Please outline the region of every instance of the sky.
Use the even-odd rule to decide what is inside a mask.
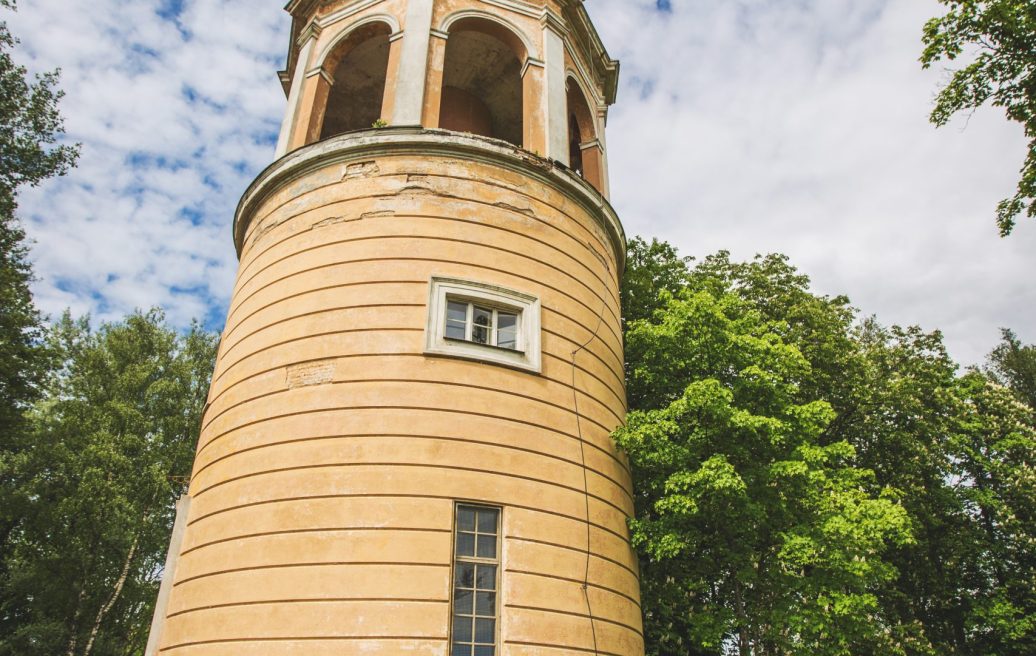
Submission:
[[[1011,195],[1026,151],[1023,132],[997,109],[982,109],[937,130],[927,120],[934,95],[950,73],[941,66],[924,72],[918,62],[922,24],[942,9],[935,0],[587,0],[587,7],[611,55],[623,63],[618,101],[610,113],[607,133],[613,202],[630,236],[658,237],[697,258],[726,249],[738,260],[773,252],[785,253],[822,294],[847,295],[862,314],[883,322],[943,331],[950,353],[962,364],[977,364],[999,339],[1001,327],[1013,328],[1026,343],[1036,342],[1036,220],[1023,220],[1010,238],[999,238],[993,217],[997,201]],[[97,321],[116,320],[136,308],[161,307],[177,327],[197,320],[221,330],[237,266],[230,229],[236,202],[252,179],[271,161],[286,102],[275,73],[284,66],[290,20],[279,0],[20,0],[19,11],[6,17],[21,42],[15,57],[34,72],[60,68],[68,139],[83,144],[76,170],[22,193],[20,215],[32,240],[36,302],[48,315],[89,313]]]

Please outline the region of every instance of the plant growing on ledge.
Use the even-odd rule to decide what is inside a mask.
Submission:
[[[380,118],[373,122],[371,127],[377,129],[387,128],[389,124],[383,119]]]

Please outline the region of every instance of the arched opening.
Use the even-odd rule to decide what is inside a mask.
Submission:
[[[579,85],[573,78],[569,78],[567,85],[567,104],[569,120],[569,145],[570,167],[585,179],[599,191],[603,191],[603,150],[598,139],[594,115]]]
[[[525,48],[520,39],[505,27],[492,21],[478,18],[465,18],[451,26],[446,47],[439,122],[441,128],[501,139],[521,147],[523,142],[523,91],[522,68],[527,56]]]
[[[324,64],[324,71],[333,82],[328,98],[320,135],[320,140],[350,131],[368,129],[382,118],[388,70],[391,28],[386,24],[378,22],[362,26],[355,30],[331,52]]]

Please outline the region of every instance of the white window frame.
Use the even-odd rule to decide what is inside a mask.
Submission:
[[[537,373],[541,373],[541,307],[539,299],[534,296],[489,284],[453,278],[433,277],[430,283],[429,310],[426,328],[425,354],[481,361],[506,366]],[[445,337],[447,305],[450,300],[518,314],[517,350]]]

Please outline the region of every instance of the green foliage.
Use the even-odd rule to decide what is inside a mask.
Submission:
[[[662,290],[675,294],[683,287],[689,274],[690,259],[680,257],[670,244],[653,239],[650,244],[639,237],[635,237],[628,242],[626,269],[621,292],[622,315],[625,321],[630,322],[651,317],[654,311],[663,305],[658,296]]]
[[[974,371],[960,377],[938,334],[858,320],[847,298],[812,294],[808,280],[779,255],[738,263],[722,252],[681,270],[672,263],[684,262],[669,245],[638,243],[628,271],[639,286],[636,296],[647,313],[626,326],[629,422],[615,437],[629,453],[635,477],[636,518],[630,526],[641,563],[648,654],[810,654],[987,656],[1032,653],[1036,610],[1036,545],[1033,411],[1026,404],[1033,352],[1008,333],[989,359],[991,375],[1011,390]],[[679,273],[668,278],[654,273],[667,267]]]
[[[49,365],[48,354],[43,345],[44,328],[41,316],[33,302],[29,286],[33,278],[24,232],[15,215],[17,192],[25,185],[34,185],[46,178],[62,174],[75,162],[78,148],[70,146],[52,147],[64,130],[56,106],[62,94],[56,89],[57,73],[37,76],[34,83],[28,83],[26,70],[15,63],[10,52],[16,42],[4,22],[0,20],[0,554],[8,552],[9,537],[19,520],[10,499],[14,483],[11,474],[11,464],[19,444],[24,442],[26,408],[38,397],[40,383]],[[13,10],[15,4],[9,0],[0,0],[0,6]],[[0,587],[8,575],[0,561]]]
[[[67,314],[50,333],[50,348],[58,357],[42,396],[30,413],[31,431],[10,466],[16,485],[11,501],[20,520],[2,557],[9,573],[0,598],[0,655],[102,654],[130,654],[145,641],[173,518],[173,502],[184,492],[215,354],[215,337],[196,327],[182,337],[164,325],[161,313],[154,311],[91,331],[85,320],[72,321]]]
[[[924,27],[921,63],[926,68],[939,61],[966,58],[969,63],[954,71],[951,79],[938,95],[930,119],[936,126],[944,126],[956,112],[978,108],[988,102],[1004,109],[1008,118],[1021,124],[1029,141],[1029,151],[1022,168],[1016,194],[997,205],[997,222],[1002,236],[1006,236],[1012,231],[1018,217],[1023,211],[1030,217],[1036,216],[1036,77],[1036,8],[1030,0],[939,0],[949,9],[945,15],[931,19]]]
[[[985,371],[992,380],[1012,390],[1020,401],[1029,406],[1036,414],[1036,345],[1024,345],[1011,330],[1006,329],[1002,330],[1002,340],[988,356]]]
[[[873,473],[855,466],[855,448],[845,442],[822,440],[835,414],[827,401],[802,393],[814,370],[802,352],[784,337],[795,332],[787,321],[771,318],[747,297],[762,291],[759,271],[785,268],[782,259],[763,260],[740,271],[753,273],[738,282],[745,295],[731,291],[731,270],[725,254],[706,262],[690,276],[690,284],[675,295],[665,290],[653,317],[628,324],[629,393],[634,410],[615,438],[628,453],[634,469],[637,515],[631,526],[634,545],[642,555],[647,630],[652,654],[721,653],[724,645],[736,644],[740,653],[850,655],[865,647],[895,653],[874,592],[897,575],[882,557],[887,545],[910,542],[909,520],[891,490],[874,493]]]
[[[0,21],[0,458],[4,457],[11,434],[19,429],[21,412],[34,397],[39,378],[46,365],[45,354],[40,350],[41,319],[33,303],[29,289],[32,275],[23,232],[14,215],[18,189],[26,185],[34,185],[49,177],[63,174],[75,162],[78,152],[75,146],[51,147],[63,133],[62,122],[56,106],[62,94],[56,89],[57,73],[49,73],[37,77],[34,83],[28,82],[26,69],[15,64],[10,52],[17,41],[10,33],[5,22]],[[0,0],[0,6],[13,9],[15,4],[9,0]],[[0,460],[0,486],[2,482],[2,460]]]

